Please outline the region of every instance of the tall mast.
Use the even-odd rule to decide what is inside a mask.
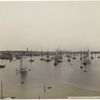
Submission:
[[[60,49],[60,58],[62,58],[62,53]]]
[[[89,60],[91,60],[91,53],[89,48],[88,53],[89,58],[88,56]]]
[[[22,69],[22,58],[20,64],[20,69]]]
[[[31,50],[31,60],[33,56],[33,52]]]
[[[41,60],[42,58],[42,54],[43,56],[42,50],[41,48]]]
[[[1,81],[1,99],[3,99],[3,90],[2,83],[2,79]]]

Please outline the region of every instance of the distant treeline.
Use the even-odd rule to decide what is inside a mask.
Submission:
[[[2,54],[5,55],[19,55],[24,56],[22,55],[27,56],[31,56],[32,55],[37,56],[41,55],[41,52],[42,52],[42,55],[46,55],[48,52],[50,55],[54,55],[55,53],[55,51],[5,51],[0,51],[1,56]],[[86,51],[61,51],[62,54],[78,54],[88,52]],[[91,54],[100,54],[100,51],[90,51]]]

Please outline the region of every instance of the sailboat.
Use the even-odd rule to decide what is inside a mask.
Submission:
[[[82,62],[84,66],[84,71],[82,72],[87,72],[87,65],[91,63],[91,58],[90,53],[91,55],[90,50],[86,51],[84,51],[84,56],[82,60]]]
[[[21,58],[20,69],[19,71],[22,72],[27,72],[26,68],[23,68],[22,65],[22,60]]]
[[[15,55],[14,57],[13,55],[13,61],[17,60],[16,59]]]
[[[33,52],[31,56],[30,62],[31,62],[35,61],[33,59]]]
[[[63,52],[59,51],[59,56],[58,63],[61,63],[62,61],[62,53]]]
[[[82,60],[83,65],[85,65],[85,67],[88,63],[87,62],[87,56],[88,58],[87,53],[85,50],[84,53]]]
[[[94,59],[92,52],[91,54],[91,59]]]
[[[0,65],[0,68],[5,68],[5,65]]]
[[[52,54],[51,59],[55,59],[54,54]]]
[[[58,63],[58,59],[56,51],[55,53],[54,63],[55,67]]]
[[[71,60],[71,55],[68,55],[67,57],[67,61],[70,62]]]
[[[48,50],[47,52],[45,61],[48,62],[50,62],[51,61],[50,56]]]
[[[39,56],[41,56],[40,60],[44,60],[43,55],[43,53],[41,49],[41,55]]]
[[[2,63],[0,64],[0,68],[5,68],[6,65]],[[1,60],[0,62],[2,62]]]
[[[76,59],[76,55],[74,53],[72,56],[73,61],[74,60]]]
[[[84,52],[84,57],[83,64],[86,65],[91,63],[91,54],[89,49],[87,52]]]
[[[30,71],[30,69],[26,69],[28,68],[22,66],[22,58],[20,61],[20,69],[15,71],[17,71],[16,75],[18,73],[24,73],[28,71]]]
[[[91,62],[91,53],[89,49],[88,51],[88,64],[92,63]]]
[[[55,60],[54,65],[56,66],[58,63],[56,59]]]

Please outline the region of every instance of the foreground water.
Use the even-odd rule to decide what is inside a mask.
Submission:
[[[3,82],[3,92],[4,96],[12,96],[21,99],[25,99],[44,98],[66,98],[69,96],[100,96],[100,59],[97,59],[98,55],[94,55],[95,59],[92,60],[90,65],[87,66],[87,72],[82,72],[84,71],[80,69],[81,63],[81,62],[78,55],[77,58],[77,59],[70,62],[68,62],[66,57],[63,58],[63,62],[58,64],[57,66],[54,66],[54,61],[48,62],[42,61],[41,62],[40,57],[34,57],[35,62],[29,62],[30,58],[31,57],[27,57],[23,62],[23,66],[25,67],[25,65],[28,69],[32,69],[31,70],[26,73],[22,74],[20,73],[16,74],[16,69],[19,69],[20,67],[20,60],[17,60],[10,62],[6,60],[1,61],[6,64],[6,67],[0,69],[0,80],[4,81]],[[44,84],[45,86],[45,93],[44,90]],[[20,83],[24,82],[23,83],[23,84]],[[1,92],[0,94],[1,96]]]

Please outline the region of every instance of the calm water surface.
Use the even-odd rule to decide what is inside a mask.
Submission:
[[[82,72],[84,71],[80,69],[81,63],[80,59],[79,61],[79,56],[77,56],[77,59],[70,62],[68,62],[66,57],[63,58],[63,62],[58,64],[57,66],[54,66],[54,61],[48,62],[42,61],[41,62],[40,57],[34,57],[34,59],[35,61],[31,63],[29,62],[30,58],[31,57],[27,57],[27,58],[23,60],[23,66],[26,67],[31,70],[26,73],[22,74],[20,73],[16,74],[16,69],[19,69],[20,67],[20,60],[17,60],[10,62],[6,60],[1,61],[6,64],[6,67],[0,69],[0,80],[4,81],[3,82],[3,90],[4,96],[14,96],[21,99],[21,98],[25,99],[25,98],[29,99],[40,98],[67,98],[67,96],[100,96],[100,59],[97,59],[98,55],[97,55],[93,57],[95,57],[96,58],[92,60],[90,65],[87,66],[87,71],[89,72]],[[44,84],[45,86],[45,94],[44,91]],[[22,85],[21,82],[24,82]],[[47,88],[50,87],[52,88]]]

